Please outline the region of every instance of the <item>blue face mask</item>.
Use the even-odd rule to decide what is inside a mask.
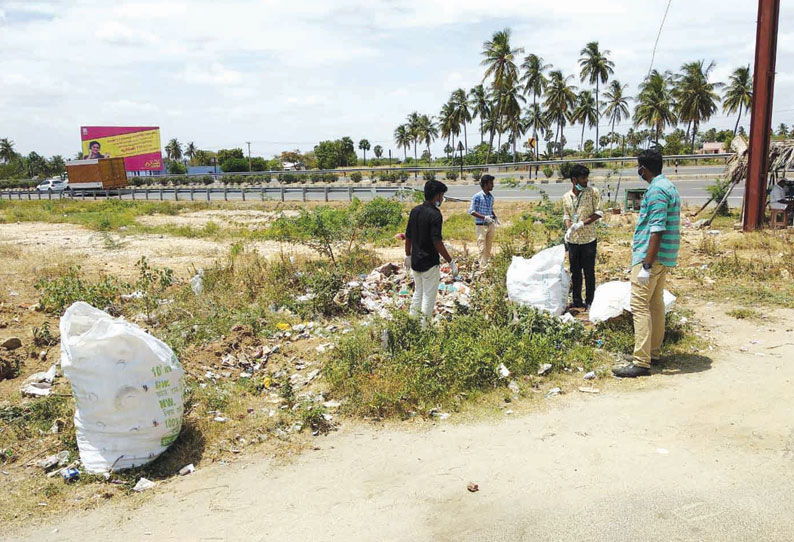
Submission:
[[[437,208],[440,208],[442,203],[443,199],[441,200],[437,200],[435,204]]]
[[[586,186],[581,186],[581,185],[577,183],[576,188],[580,192],[585,190],[586,188]]]

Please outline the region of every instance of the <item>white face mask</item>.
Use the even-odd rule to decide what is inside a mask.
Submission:
[[[436,201],[435,205],[436,205],[437,208],[440,208],[444,199],[443,197],[441,200]]]

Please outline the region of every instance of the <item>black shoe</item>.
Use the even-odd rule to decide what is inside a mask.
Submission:
[[[651,358],[650,364],[654,367],[659,367],[663,366],[663,361],[659,358]],[[632,355],[626,354],[624,354],[623,359],[628,363],[633,363],[634,359]]]
[[[618,367],[614,367],[612,370],[613,374],[617,377],[624,378],[633,378],[643,376],[650,376],[650,370],[651,369],[637,366],[632,363],[627,365]]]

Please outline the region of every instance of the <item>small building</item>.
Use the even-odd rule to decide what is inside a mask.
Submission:
[[[305,165],[301,162],[289,162],[285,161],[281,163],[284,171],[299,171],[305,169]]]
[[[702,148],[697,151],[697,154],[722,154],[726,153],[726,145],[722,142],[705,142]]]

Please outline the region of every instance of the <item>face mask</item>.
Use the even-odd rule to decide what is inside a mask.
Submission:
[[[640,176],[642,179],[642,171],[643,167],[641,166],[640,166],[637,171],[639,177]]]
[[[443,199],[441,200],[437,200],[435,204],[437,208],[440,208],[442,203]]]
[[[577,190],[581,192],[585,190],[586,188],[586,186],[581,186],[581,185],[577,183],[576,188]]]

